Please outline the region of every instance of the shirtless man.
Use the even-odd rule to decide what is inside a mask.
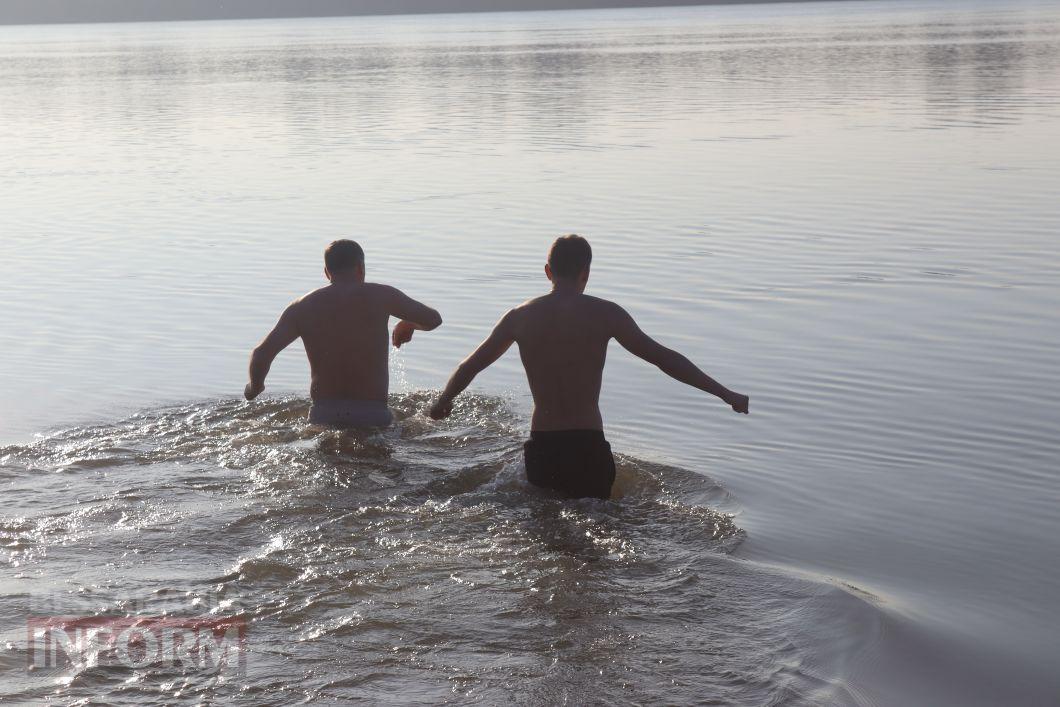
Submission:
[[[311,368],[311,423],[348,428],[385,427],[393,421],[387,402],[389,377],[387,334],[389,317],[399,318],[391,339],[396,348],[410,341],[415,330],[433,330],[443,323],[439,313],[390,286],[365,282],[365,264],[363,249],[351,240],[339,240],[330,244],[325,251],[325,276],[331,283],[306,295],[288,306],[271,332],[253,351],[249,369],[249,380],[244,393],[247,400],[254,400],[264,389],[265,379],[276,356],[296,339],[302,337]]]
[[[609,499],[616,472],[610,446],[605,440],[598,402],[607,347],[612,337],[633,354],[655,365],[675,379],[719,397],[736,412],[748,414],[749,398],[723,387],[678,352],[666,348],[641,331],[631,316],[615,303],[583,294],[589,275],[592,253],[588,242],[575,234],[557,238],[550,251],[544,272],[553,285],[551,293],[529,301],[506,313],[486,340],[457,367],[445,390],[429,410],[431,418],[443,419],[451,413],[454,400],[478,374],[502,356],[512,344],[517,342],[534,401],[530,440],[523,445],[528,482],[573,498],[590,497]]]

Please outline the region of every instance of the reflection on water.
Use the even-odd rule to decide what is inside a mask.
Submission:
[[[650,10],[0,29],[0,439],[5,445],[5,522],[13,574],[2,580],[5,636],[20,640],[26,593],[68,586],[108,611],[131,594],[220,586],[263,597],[254,692],[388,695],[406,677],[426,702],[444,689],[481,689],[491,702],[520,685],[534,702],[591,695],[644,701],[710,699],[755,703],[787,700],[937,704],[1046,703],[1060,692],[1055,675],[1056,477],[1060,327],[1060,16],[1054,3],[864,1]],[[626,455],[620,503],[596,509],[536,497],[519,480],[518,447],[529,402],[515,355],[487,372],[461,426],[434,427],[409,413],[510,305],[542,291],[541,261],[552,237],[571,230],[590,236],[596,255],[590,292],[621,301],[647,330],[757,400],[756,415],[740,419],[615,350],[608,362],[603,407],[614,449]],[[300,419],[307,369],[296,346],[278,360],[269,383],[275,401],[247,408],[227,402],[242,390],[247,354],[288,300],[320,284],[322,244],[346,234],[365,244],[370,274],[438,307],[447,322],[392,358],[404,425],[399,436],[362,440],[309,432]],[[465,582],[488,588],[482,627],[458,621],[479,599]],[[337,658],[272,639],[320,635]],[[20,673],[12,691],[45,689]],[[706,508],[739,513],[729,522]]]

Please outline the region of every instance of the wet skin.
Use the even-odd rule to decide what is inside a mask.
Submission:
[[[643,332],[629,314],[616,303],[584,294],[589,274],[588,268],[576,278],[559,278],[546,266],[546,275],[553,283],[552,292],[522,304],[505,314],[485,341],[457,367],[445,390],[430,409],[431,418],[442,419],[451,413],[453,401],[471,382],[477,374],[499,359],[516,342],[534,400],[532,431],[603,429],[599,398],[608,344],[613,338],[633,354],[657,366],[669,376],[720,398],[736,412],[748,414],[749,398],[726,388],[698,368],[683,355],[660,344]]]
[[[288,306],[273,329],[255,349],[251,358],[248,383],[244,392],[246,399],[253,400],[264,390],[265,379],[276,355],[297,339],[302,339],[311,369],[311,396],[313,400],[368,400],[385,402],[388,394],[388,327],[390,316],[400,319],[390,339],[396,348],[411,340],[415,330],[434,330],[443,321],[437,311],[409,297],[396,288],[385,285],[365,282],[363,265],[353,270],[334,274],[324,270],[331,284],[305,295]]]

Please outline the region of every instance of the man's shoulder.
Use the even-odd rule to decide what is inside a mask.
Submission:
[[[583,307],[590,310],[597,315],[616,313],[623,311],[621,307],[615,302],[583,293],[579,295],[577,301]],[[513,308],[510,313],[530,312],[554,306],[556,302],[552,295],[547,294],[529,300]]]
[[[525,301],[513,307],[509,311],[509,313],[514,313],[527,311],[538,307],[548,300],[548,295],[543,295],[541,296],[535,297]]]
[[[390,298],[403,294],[399,289],[393,286],[382,283],[366,282],[362,286],[368,295],[381,298]]]
[[[591,295],[583,294],[582,297],[587,306],[595,308],[600,310],[615,311],[621,310],[621,307],[613,301]]]
[[[590,295],[583,294],[581,300],[584,315],[602,323],[615,324],[625,312],[621,306],[610,300]]]
[[[291,304],[291,308],[297,308],[301,306],[310,305],[325,298],[328,293],[328,287],[324,286],[311,291],[295,299]]]

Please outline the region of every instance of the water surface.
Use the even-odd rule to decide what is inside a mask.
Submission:
[[[243,697],[253,703],[299,699],[596,701],[848,704],[1049,704],[1059,694],[1056,592],[1060,319],[1060,12],[1054,3],[834,3],[547,13],[0,29],[0,431],[7,569],[0,582],[6,697],[129,701]],[[483,375],[457,420],[435,425],[415,412],[506,308],[543,290],[543,254],[554,235],[575,231],[590,237],[596,253],[590,292],[622,302],[647,330],[754,400],[747,419],[614,349],[605,375],[604,416],[620,462],[620,500],[566,505],[535,494],[520,481],[519,448],[530,404],[514,353]],[[289,300],[321,283],[322,245],[344,235],[365,245],[370,274],[440,308],[447,322],[392,358],[398,428],[373,440],[322,432],[303,424],[307,368],[296,345],[276,362],[264,402],[239,403],[247,353]],[[241,687],[187,674],[26,673],[20,648],[30,603],[46,600],[71,612],[151,612],[174,595],[185,601],[221,594],[253,620],[247,680]]]

